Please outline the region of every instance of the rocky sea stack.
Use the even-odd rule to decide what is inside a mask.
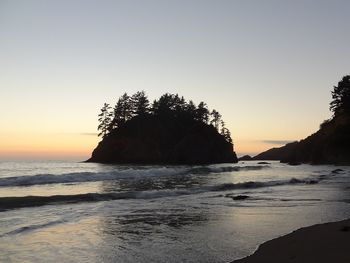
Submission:
[[[237,162],[237,158],[235,153],[229,131],[225,127],[220,114],[214,110],[210,113],[203,101],[196,107],[191,100],[188,104],[183,98],[177,95],[165,94],[160,99],[153,102],[152,106],[148,108],[148,100],[143,92],[139,92],[130,98],[126,93],[119,100],[112,113],[108,112],[108,104],[101,110],[99,127],[103,139],[94,150],[88,162],[111,163],[156,164],[201,164]],[[125,115],[125,109],[124,104],[129,112]],[[144,101],[142,108],[138,102]]]

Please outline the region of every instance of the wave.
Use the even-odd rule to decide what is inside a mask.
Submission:
[[[133,191],[129,192],[111,193],[91,193],[71,195],[64,195],[42,196],[34,196],[12,197],[0,197],[0,211],[3,211],[16,208],[33,207],[46,205],[59,204],[68,204],[86,202],[93,202],[106,201],[128,199],[151,199],[156,198],[176,196],[190,194],[190,191],[182,190],[177,191],[161,190],[156,191],[149,191],[141,192]]]
[[[51,204],[63,203],[68,204],[68,203],[89,202],[104,201],[127,198],[122,194],[124,193],[118,194],[118,199],[116,194],[105,194],[91,193],[87,193],[88,194],[64,195],[42,196],[34,196],[12,197],[0,197],[0,210],[6,210],[15,208],[30,207],[41,206]]]
[[[47,227],[48,227],[52,226],[57,225],[65,222],[61,220],[57,220],[57,221],[48,222],[48,223],[34,225],[21,227],[17,229],[6,233],[1,235],[0,236],[1,237],[12,235],[20,234],[21,233],[34,231],[40,229]]]
[[[249,171],[260,170],[265,168],[269,168],[271,166],[264,165],[260,165],[258,166],[236,166],[216,167],[196,167],[192,168],[187,172],[190,174],[194,174],[217,173],[232,172],[245,171]]]
[[[297,179],[293,178],[289,180],[271,181],[263,182],[253,181],[238,183],[228,183],[198,188],[175,190],[163,190],[141,191],[136,191],[105,193],[91,193],[71,195],[36,196],[10,197],[0,197],[0,211],[3,211],[16,208],[31,207],[55,204],[65,204],[87,202],[93,202],[117,200],[128,199],[151,199],[168,197],[172,197],[210,192],[226,191],[248,189],[252,189],[285,185],[306,184],[314,184],[323,179],[314,180],[316,179]],[[230,194],[226,196],[231,196]]]
[[[200,174],[219,173],[252,170],[259,170],[269,166],[248,166],[244,167],[232,166],[226,166],[222,167],[164,167],[144,169],[135,169],[131,168],[123,170],[119,170],[107,172],[89,172],[69,173],[60,175],[50,174],[42,174],[30,176],[21,176],[1,178],[0,181],[0,187],[5,187],[28,186],[49,184],[72,183],[93,182],[134,178],[171,176],[191,174]]]
[[[215,186],[212,187],[212,191],[224,191],[240,189],[253,189],[265,187],[278,186],[286,185],[303,184],[316,184],[322,179],[300,179],[292,178],[288,180],[278,180],[262,182],[256,181],[251,181],[239,183],[227,183]]]
[[[239,201],[249,200],[252,201],[272,201],[291,202],[317,202],[322,201],[322,199],[316,198],[278,198],[268,197],[254,196],[242,194],[237,195],[230,193],[231,194],[227,194],[223,197],[231,198],[232,200]]]

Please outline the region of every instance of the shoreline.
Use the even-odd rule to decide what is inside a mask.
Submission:
[[[312,263],[334,262],[341,263],[350,262],[350,219],[339,221],[319,224],[301,228],[283,236],[271,240],[261,244],[253,254],[244,258],[233,261],[232,263],[256,263],[267,262],[271,263],[278,262],[308,262]]]

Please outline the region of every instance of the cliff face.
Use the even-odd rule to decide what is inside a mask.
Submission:
[[[87,162],[114,163],[160,164],[205,164],[214,163],[237,162],[237,158],[231,143],[227,142],[223,136],[219,134],[213,126],[191,120],[184,122],[176,118],[162,118],[158,116],[149,115],[147,116],[137,116],[128,121],[121,127],[107,135],[98,145],[93,152],[91,157]]]
[[[298,144],[298,142],[291,142],[293,143],[289,143],[282,147],[274,148],[272,148],[253,157],[252,159],[255,160],[280,160],[288,158],[289,154],[294,151]]]
[[[279,148],[274,148],[264,152],[254,157],[255,160],[279,160],[282,162],[293,164],[303,163],[320,164],[350,165],[350,116],[337,116],[331,120],[322,124],[320,130],[308,137],[298,142],[291,143]]]

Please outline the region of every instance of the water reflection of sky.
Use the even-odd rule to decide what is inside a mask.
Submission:
[[[349,201],[349,178],[347,172],[332,175],[333,167],[322,166],[288,167],[274,163],[272,168],[222,173],[179,175],[175,176],[141,177],[100,182],[49,185],[13,188],[7,190],[19,194],[26,195],[30,193],[49,195],[56,193],[76,194],[82,192],[114,193],[119,191],[134,192],[165,193],[152,198],[136,194],[130,199],[94,202],[83,202],[74,204],[58,203],[37,207],[29,207],[1,212],[0,225],[0,252],[0,261],[39,261],[43,259],[49,262],[63,261],[106,262],[199,262],[228,262],[251,253],[260,243],[303,226],[346,218],[350,216]],[[316,177],[327,175],[317,184],[290,184],[271,187],[236,189],[227,189],[223,191],[201,191],[191,194],[181,195],[173,194],[180,190],[190,191],[200,188],[208,190],[213,185],[246,181],[261,181],[273,179]],[[249,196],[244,200],[234,200],[233,197],[240,194]]]

